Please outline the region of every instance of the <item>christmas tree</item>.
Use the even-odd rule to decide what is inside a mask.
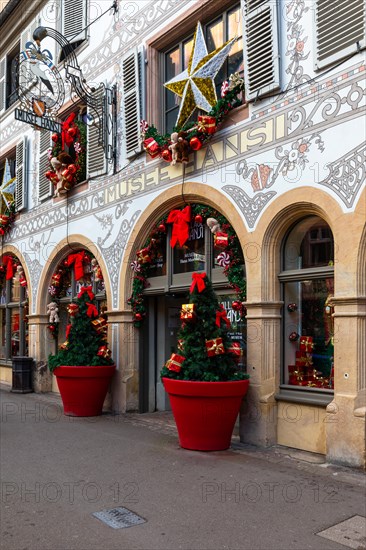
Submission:
[[[50,355],[48,364],[51,371],[60,366],[97,366],[110,365],[114,364],[106,339],[107,327],[106,315],[99,316],[91,286],[83,286],[76,300],[67,307],[71,320],[71,325],[68,325],[67,332],[67,341],[61,345],[58,352],[55,356]]]
[[[247,374],[237,368],[234,358],[235,348],[228,337],[228,330],[230,323],[223,308],[219,303],[210,281],[205,273],[193,273],[189,304],[183,304],[181,313],[182,325],[178,335],[178,341],[179,353],[173,353],[160,373],[162,377],[184,380],[209,381],[226,381],[241,380],[249,378]]]

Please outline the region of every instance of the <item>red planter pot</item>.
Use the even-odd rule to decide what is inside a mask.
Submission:
[[[162,380],[169,397],[178,432],[181,447],[192,450],[210,451],[223,450],[230,447],[232,433],[242,400],[248,390],[249,380],[222,382],[202,382],[178,380],[163,378]]]
[[[61,396],[65,415],[84,417],[101,415],[104,401],[106,396],[111,379],[115,371],[115,365],[110,366],[60,366],[54,370]]]

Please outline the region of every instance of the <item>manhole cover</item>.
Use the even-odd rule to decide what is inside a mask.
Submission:
[[[321,532],[316,534],[320,536],[356,550],[366,550],[366,518],[361,516],[356,515]]]
[[[140,517],[133,512],[123,507],[120,507],[112,509],[93,513],[93,515],[106,524],[111,527],[115,529],[125,528],[129,527],[146,522],[146,520]]]

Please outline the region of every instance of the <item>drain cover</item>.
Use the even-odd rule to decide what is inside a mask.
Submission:
[[[133,512],[123,507],[118,507],[109,510],[105,510],[98,512],[93,513],[93,515],[106,524],[111,527],[115,529],[125,528],[129,527],[146,522],[146,520],[140,517]]]
[[[366,548],[366,517],[356,515],[321,532],[316,534],[320,536],[356,550],[362,550]]]

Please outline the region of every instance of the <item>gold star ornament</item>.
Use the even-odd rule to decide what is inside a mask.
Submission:
[[[187,69],[163,85],[182,98],[176,124],[177,127],[182,127],[196,108],[209,112],[213,106],[217,101],[214,79],[222,66],[236,38],[231,39],[211,53],[207,53],[207,47],[205,41],[201,24],[198,21],[193,41],[193,49],[189,60]]]
[[[0,213],[3,214],[8,210],[10,210],[11,205],[14,203],[14,199],[16,183],[16,177],[12,178],[10,171],[10,167],[7,159],[5,160],[5,166],[2,183],[0,189]]]

